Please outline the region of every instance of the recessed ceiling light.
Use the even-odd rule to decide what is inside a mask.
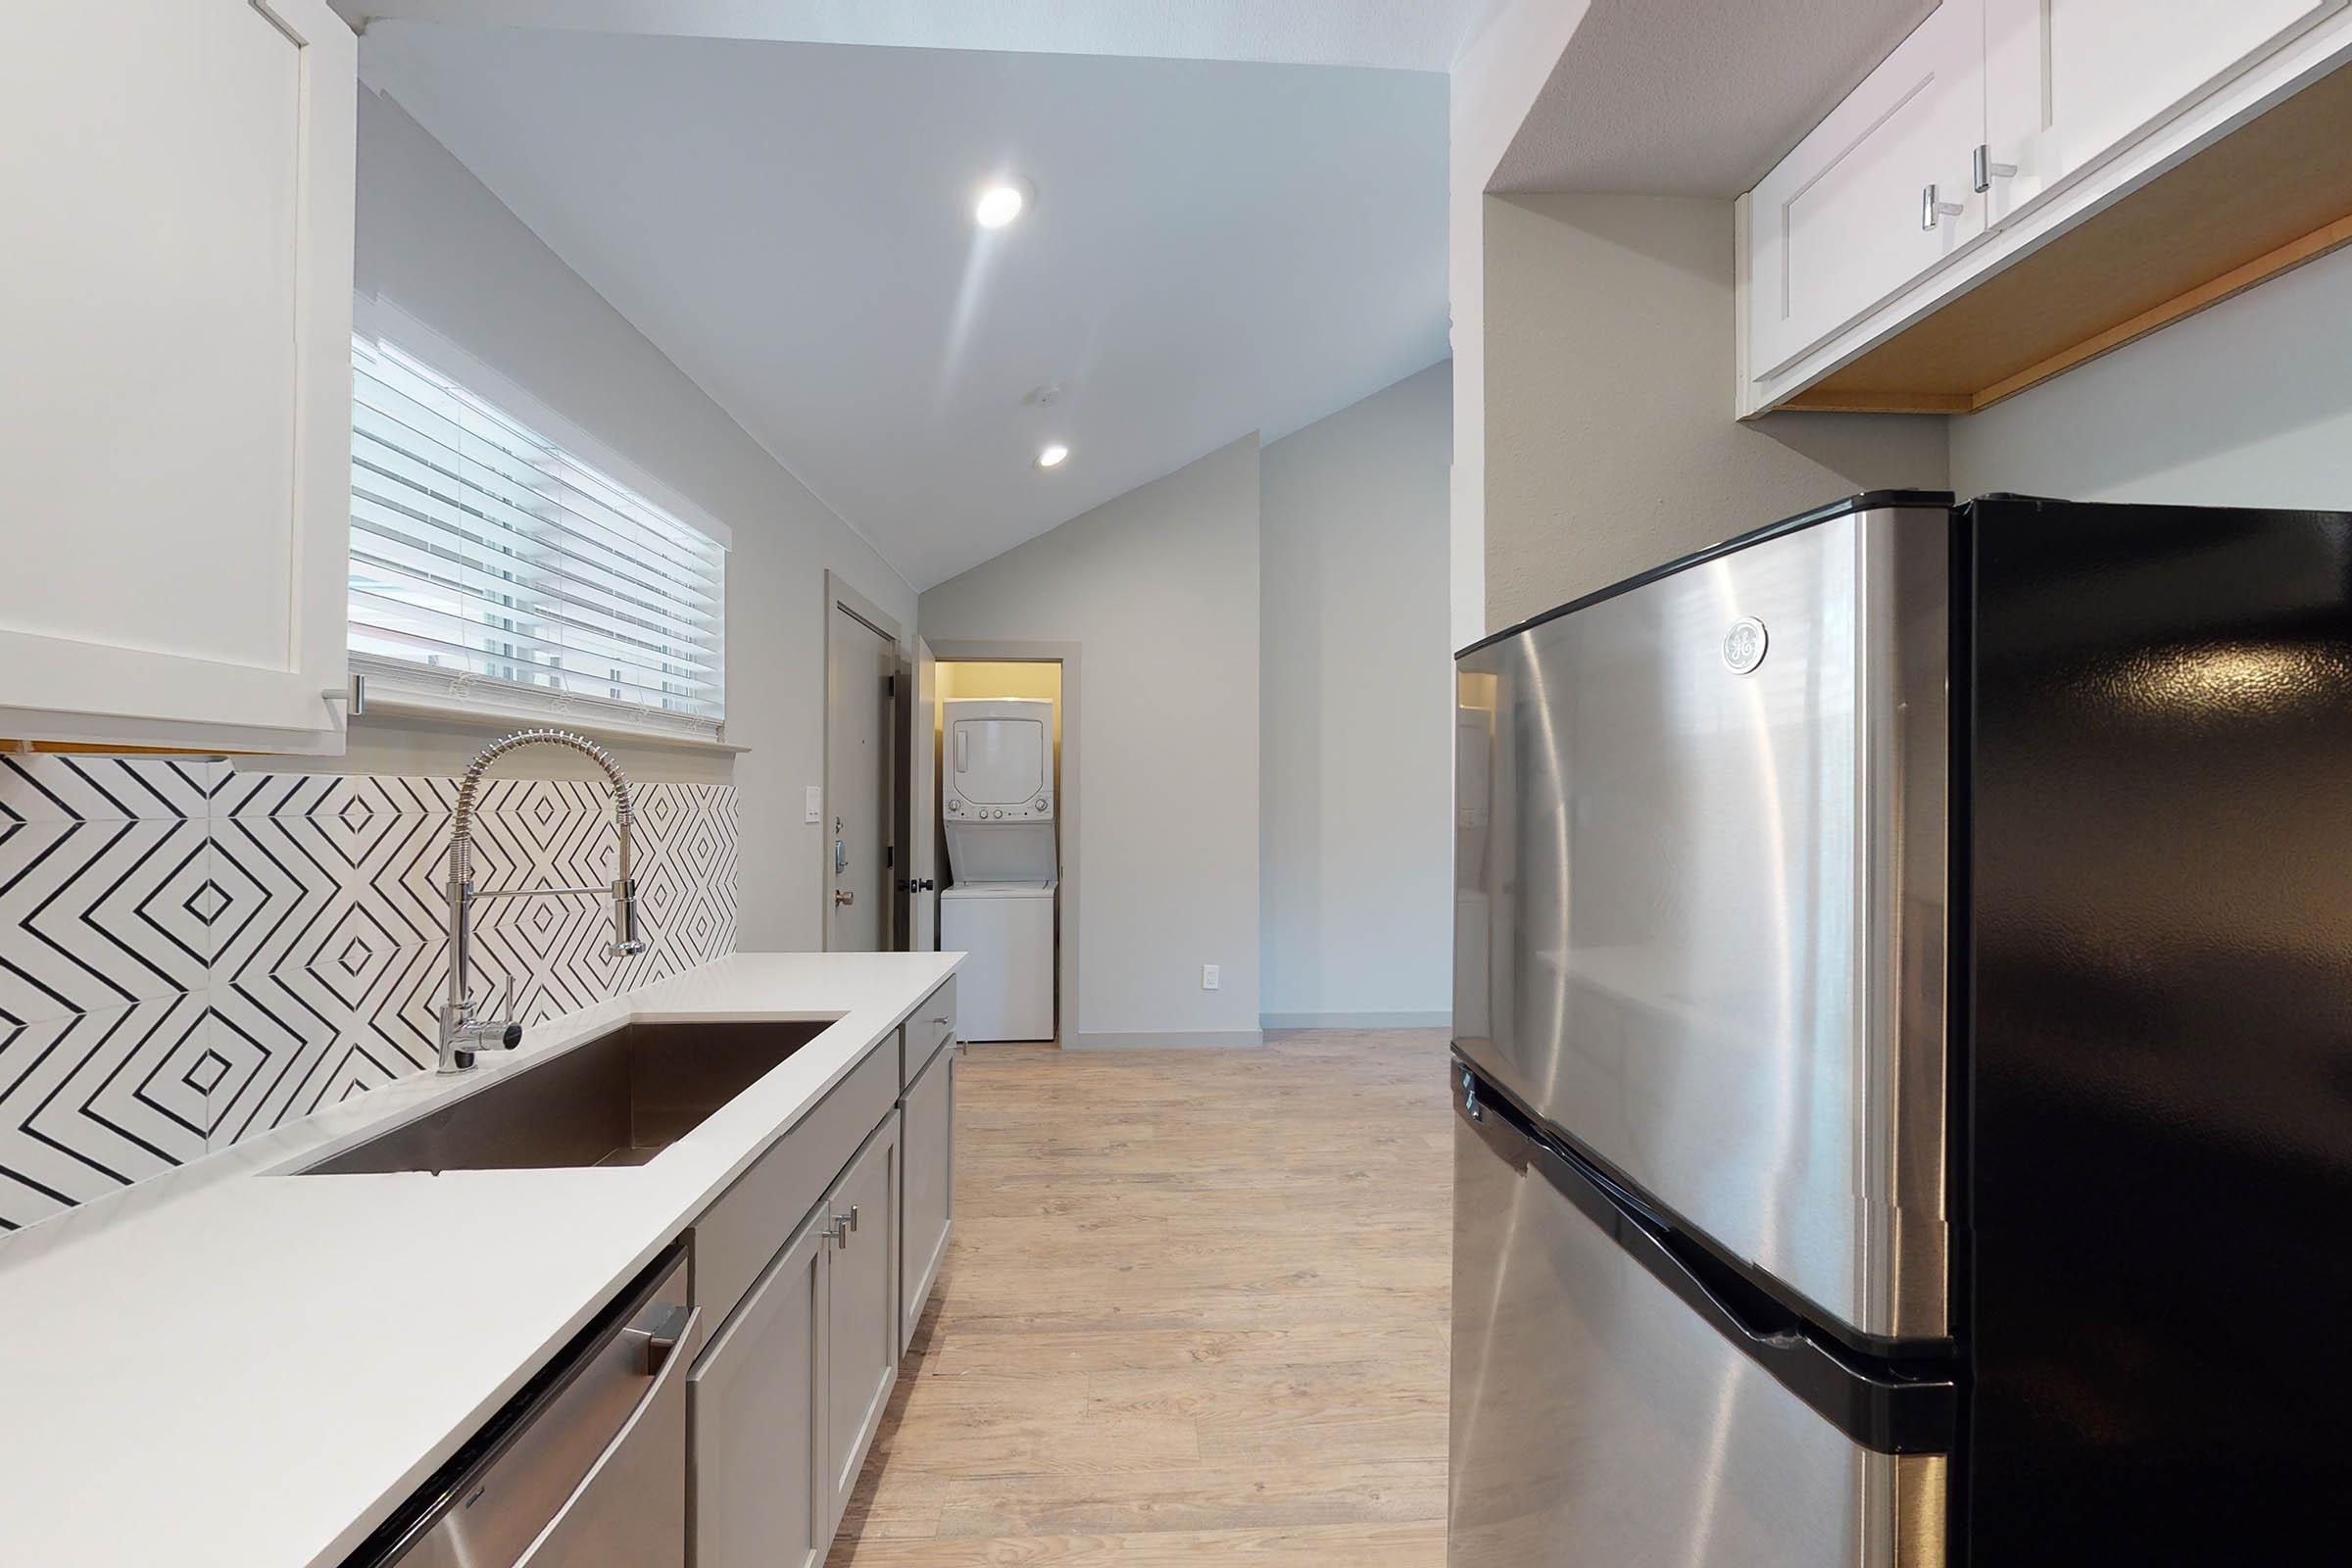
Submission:
[[[1058,442],[1046,445],[1040,452],[1036,460],[1037,466],[1041,468],[1051,469],[1061,465],[1069,457],[1069,450],[1067,446]]]
[[[997,229],[1009,225],[1025,209],[1033,196],[1033,189],[1026,180],[1001,179],[990,183],[982,189],[975,206],[975,220],[982,228]]]

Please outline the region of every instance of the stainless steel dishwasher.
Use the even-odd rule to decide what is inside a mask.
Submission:
[[[685,1527],[685,1366],[698,1313],[689,1306],[683,1243],[669,1248],[351,1556],[345,1568],[676,1568],[683,1566]]]

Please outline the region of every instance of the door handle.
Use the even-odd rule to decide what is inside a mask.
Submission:
[[[853,906],[855,896],[853,890],[835,890],[833,897],[836,906]]]
[[[834,847],[834,869],[836,873],[846,870],[848,862],[845,840],[837,838]]]

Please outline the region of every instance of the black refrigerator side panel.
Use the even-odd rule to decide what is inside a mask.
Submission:
[[[1973,1024],[1967,1115],[1973,1171],[1971,1561],[1976,1564],[2286,1562],[2331,1533],[2351,1479],[2352,1346],[2352,518],[2331,514],[2062,505],[1998,499],[1974,507]]]

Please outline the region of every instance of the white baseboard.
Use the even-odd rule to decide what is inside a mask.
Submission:
[[[1450,1028],[1451,1014],[1449,1010],[1428,1011],[1302,1012],[1266,1013],[1261,1015],[1262,1030]]]
[[[1225,1031],[1104,1033],[1079,1033],[1067,1049],[1084,1050],[1141,1050],[1260,1047],[1264,1042],[1262,1030]]]

